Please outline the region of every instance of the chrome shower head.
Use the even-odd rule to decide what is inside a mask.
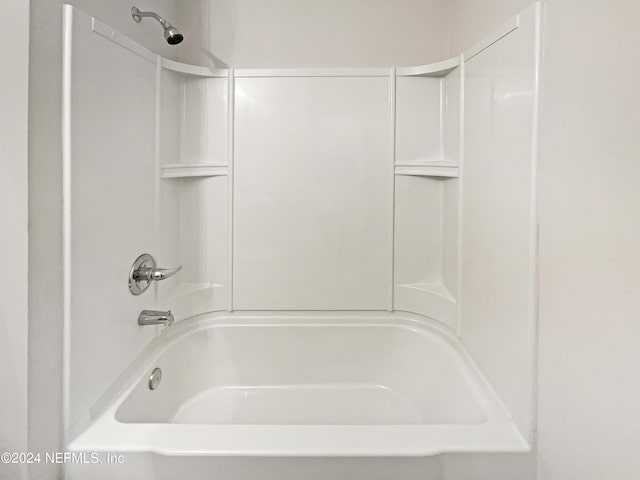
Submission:
[[[156,19],[160,23],[164,30],[164,36],[166,41],[171,45],[175,45],[181,43],[184,38],[177,28],[176,28],[155,12],[147,11],[149,12],[143,12],[134,6],[131,10],[132,17],[135,22],[140,23],[143,17],[150,17]]]
[[[170,45],[174,45],[178,44],[182,42],[184,38],[182,34],[178,30],[178,29],[170,25],[164,28],[164,36],[166,40]]]

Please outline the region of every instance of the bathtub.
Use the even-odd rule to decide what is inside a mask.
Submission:
[[[279,457],[296,458],[427,457],[448,452],[523,452],[530,449],[499,400],[454,335],[436,322],[402,313],[339,314],[335,313],[319,315],[289,313],[256,315],[210,314],[179,322],[159,335],[91,410],[91,420],[67,446],[73,452],[121,452],[159,457],[254,458]],[[156,367],[162,370],[162,380],[154,390],[149,389],[149,376]]]

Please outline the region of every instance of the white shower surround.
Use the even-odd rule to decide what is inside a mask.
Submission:
[[[363,276],[365,282],[381,280],[381,290],[373,289],[371,298],[366,287],[358,304],[310,305],[309,310],[335,310],[334,314],[282,313],[280,322],[268,313],[254,317],[237,313],[227,316],[193,319],[171,328],[155,340],[88,414],[80,406],[77,414],[65,408],[71,450],[148,451],[169,454],[255,455],[408,456],[455,452],[528,451],[532,424],[530,413],[534,370],[535,318],[528,313],[521,326],[527,337],[519,346],[526,361],[523,369],[498,372],[499,383],[511,376],[526,384],[514,393],[503,383],[495,390],[509,399],[505,407],[489,385],[497,374],[490,362],[486,380],[468,354],[461,308],[464,249],[462,242],[464,226],[464,103],[466,62],[520,28],[527,36],[512,48],[531,47],[532,69],[537,69],[540,13],[538,4],[459,57],[428,66],[391,69],[240,69],[219,70],[176,63],[154,55],[104,24],[66,6],[67,68],[71,68],[72,21],[79,19],[87,32],[107,39],[155,65],[156,132],[153,164],[156,178],[151,191],[155,221],[148,228],[155,233],[155,248],[161,252],[161,261],[188,263],[189,283],[174,279],[159,287],[158,305],[173,308],[182,319],[207,311],[235,310],[237,257],[236,188],[237,150],[237,128],[251,119],[238,116],[237,81],[259,79],[290,81],[328,79],[357,79],[376,82],[387,91],[385,114],[379,131],[383,148],[377,180],[387,178],[385,199],[377,210],[396,233],[375,247],[387,252],[389,261],[379,273]],[[134,399],[124,400],[151,368],[169,352],[172,342],[190,342],[196,331],[216,331],[213,325],[220,322],[250,323],[240,328],[276,328],[250,324],[257,317],[295,330],[293,319],[301,325],[323,320],[312,328],[333,328],[328,325],[357,320],[353,328],[375,330],[374,325],[384,322],[399,330],[407,320],[400,314],[374,312],[366,317],[346,310],[409,310],[437,321],[404,315],[416,324],[423,323],[421,337],[443,359],[457,356],[455,374],[462,383],[473,384],[485,422],[419,425],[383,425],[384,419],[370,419],[370,427],[314,424],[289,426],[276,424],[263,428],[246,425],[174,425],[165,420],[146,425],[141,413],[126,417],[136,423],[118,421],[118,407],[129,405],[134,413],[143,405]],[[408,260],[406,268],[393,263],[401,255],[397,246],[413,233],[429,234],[425,225],[416,231],[398,223],[407,220],[411,226],[413,213],[403,209],[404,194],[409,206],[413,197],[431,200],[437,204],[429,220],[439,225],[439,239],[433,246],[439,253],[431,278],[417,278]],[[66,119],[66,255],[67,286],[66,319],[67,355],[66,382],[69,387],[74,362],[69,337],[76,314],[72,314],[71,243],[72,220],[70,179],[72,170],[71,119]],[[410,132],[405,140],[397,131],[403,115],[417,122],[435,121],[439,132],[430,140],[436,155],[404,154],[403,145],[423,141]],[[532,300],[535,296],[535,198],[527,196],[530,202],[523,206],[533,219],[524,232],[530,266],[524,288]],[[428,105],[435,91],[438,111],[435,119],[405,108],[398,85],[406,80],[407,91],[417,93],[416,99]],[[172,102],[164,97],[173,82],[185,95],[174,99],[184,109],[180,125],[169,126],[159,110]],[[530,132],[530,171],[534,169],[537,90],[537,74],[532,70],[531,117],[523,121]],[[166,213],[196,233],[188,238],[158,239]],[[204,95],[211,103],[196,116],[201,79],[211,79]],[[212,240],[225,247],[213,253],[186,246],[195,239],[205,245]],[[211,134],[189,140],[189,122],[195,122]],[[167,129],[181,132],[181,139],[168,146],[164,145]],[[255,286],[240,309],[251,310],[259,290]],[[71,74],[66,74],[67,113],[70,114],[72,97]],[[269,307],[266,295],[255,310],[284,310],[282,303]],[[189,179],[209,179],[209,188],[194,186]],[[353,351],[353,357],[344,356],[351,366],[364,360]],[[177,196],[183,199],[179,210],[168,204]],[[187,83],[196,84],[191,103]],[[292,305],[291,310],[305,310],[308,304]],[[328,428],[333,429],[326,438],[316,434]],[[351,440],[335,444],[335,434]],[[508,410],[520,410],[513,423]],[[218,200],[208,209],[202,207],[212,198]],[[225,450],[225,442],[235,445]],[[431,147],[425,143],[423,153]]]

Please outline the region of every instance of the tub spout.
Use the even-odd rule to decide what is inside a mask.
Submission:
[[[142,326],[151,325],[159,325],[170,326],[174,323],[174,319],[173,315],[170,310],[164,311],[143,310],[139,315],[138,320],[138,325]]]

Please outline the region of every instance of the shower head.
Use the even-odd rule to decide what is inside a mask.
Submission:
[[[184,38],[177,28],[170,26],[164,28],[164,36],[166,40],[170,45],[174,45],[178,44],[182,42]]]
[[[164,36],[166,41],[171,45],[175,45],[181,43],[184,38],[177,28],[173,26],[158,14],[150,11],[146,12],[142,12],[135,5],[131,10],[131,15],[135,22],[140,23],[143,17],[150,17],[156,19],[164,29]]]

